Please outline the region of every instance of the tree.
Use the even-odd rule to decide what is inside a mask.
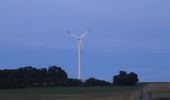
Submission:
[[[129,74],[128,73],[127,80],[127,81],[129,85],[133,85],[137,84],[139,80],[138,81],[138,77],[137,74],[136,74],[132,72]]]
[[[49,81],[51,85],[61,85],[65,83],[68,77],[66,72],[59,67],[55,66],[50,66],[48,69],[48,81]]]
[[[66,86],[83,86],[84,82],[83,84],[82,80],[70,78],[71,79],[67,79],[66,84]]]
[[[119,75],[115,75],[113,78],[113,84],[116,85],[134,85],[138,83],[138,78],[137,74],[136,74],[132,72],[128,74],[128,73],[124,71],[120,71]]]
[[[90,78],[86,80],[85,81],[85,86],[105,86],[110,85],[110,83],[103,80],[99,80],[94,78]]]
[[[0,88],[16,88],[31,87],[46,86],[48,85],[47,83],[55,83],[51,85],[63,85],[64,86],[68,76],[67,77],[67,73],[64,70],[59,67],[53,66],[49,67],[48,70],[46,68],[42,68],[38,69],[31,66],[26,66],[28,67],[23,67],[16,69],[8,69],[0,70]],[[50,85],[52,84],[49,84]]]

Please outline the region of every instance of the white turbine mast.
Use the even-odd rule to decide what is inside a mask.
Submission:
[[[69,32],[67,33],[69,34],[77,40],[78,45],[77,48],[78,46],[77,50],[78,48],[77,53],[78,58],[77,56],[77,58],[78,62],[77,60],[78,70],[78,79],[81,80],[81,49],[83,49],[83,45],[82,40],[87,34],[89,31],[88,32],[82,33],[79,35],[71,34],[73,33]]]

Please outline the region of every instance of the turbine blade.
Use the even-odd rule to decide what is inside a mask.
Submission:
[[[80,38],[84,38],[87,34],[89,32],[86,32],[82,34],[81,33]]]
[[[69,34],[73,37],[77,39],[79,38],[79,37],[75,35],[70,32],[66,32]]]
[[[80,35],[80,38],[84,38],[87,34],[88,33],[90,32],[88,31]]]

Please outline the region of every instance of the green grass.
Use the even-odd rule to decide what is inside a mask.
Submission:
[[[52,87],[34,88],[15,89],[0,89],[0,100],[140,100],[141,93],[140,92],[143,86],[143,84],[141,84],[137,86],[116,86],[98,87]]]
[[[108,87],[50,87],[36,88],[32,88],[16,89],[1,89],[0,92],[0,96],[3,95],[64,95],[68,94],[66,95],[73,94],[83,94],[100,93],[109,93],[123,91],[133,91],[139,88],[138,86],[132,87],[124,86],[120,87],[122,86],[114,86],[116,87],[110,86],[106,86]]]

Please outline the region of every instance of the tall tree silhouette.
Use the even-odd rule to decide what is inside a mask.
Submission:
[[[49,85],[65,85],[67,78],[68,77],[66,72],[62,69],[61,68],[56,66],[52,66],[47,69],[46,68],[42,68],[38,69],[31,66],[27,66],[29,67],[23,67],[16,69],[0,70],[0,88],[13,88],[30,87],[44,86]]]
[[[48,82],[49,80],[50,84],[61,85],[65,83],[68,77],[66,72],[59,67],[55,66],[52,66],[48,68]]]
[[[116,85],[134,85],[138,83],[138,78],[137,74],[136,74],[132,72],[128,74],[128,73],[124,71],[120,71],[119,74],[120,75],[115,75],[113,78],[113,84]]]

